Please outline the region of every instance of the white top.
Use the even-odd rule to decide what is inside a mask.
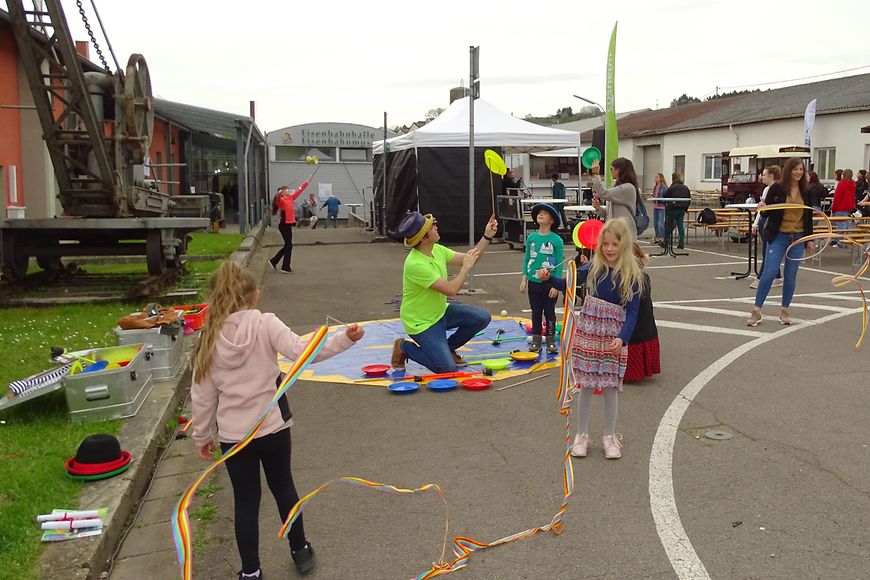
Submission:
[[[520,200],[522,203],[529,204],[535,204],[542,203],[551,204],[553,203],[558,204],[562,204],[567,203],[567,199],[542,198],[532,198]]]

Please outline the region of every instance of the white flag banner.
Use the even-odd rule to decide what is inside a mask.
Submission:
[[[805,122],[804,130],[805,138],[805,146],[811,149],[811,132],[815,122],[817,100],[815,99],[809,102],[805,110],[805,114],[804,118]]]

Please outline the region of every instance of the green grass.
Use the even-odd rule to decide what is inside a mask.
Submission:
[[[192,255],[217,255],[228,256],[238,249],[244,237],[242,234],[234,234],[230,233],[222,234],[214,234],[203,232],[197,232],[190,235],[192,239],[188,246],[188,253]]]
[[[87,435],[98,433],[116,434],[121,421],[76,424],[69,422],[64,394],[57,392],[27,402],[0,414],[0,449],[0,547],[0,577],[28,579],[36,578],[35,564],[42,548],[35,516],[55,508],[76,508],[76,498],[84,484],[65,477],[63,462],[74,455],[79,444]],[[116,345],[113,329],[118,318],[132,310],[130,305],[110,304],[105,305],[67,306],[40,309],[22,308],[0,310],[0,341],[4,346],[4,356],[0,358],[0,396],[4,396],[9,382],[52,367],[48,360],[51,345],[71,350]]]

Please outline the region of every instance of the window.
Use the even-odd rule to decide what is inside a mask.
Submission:
[[[836,148],[819,148],[815,150],[815,169],[820,179],[835,180],[836,160]]]
[[[337,149],[333,147],[317,147],[295,146],[279,145],[275,147],[275,161],[305,161],[307,156],[317,156],[319,161],[335,161]]]
[[[673,159],[673,172],[678,173],[682,176],[685,182],[685,155],[676,155]]]
[[[704,156],[703,180],[707,181],[712,180],[721,180],[722,169],[721,154],[710,154]]]
[[[340,160],[343,162],[370,162],[372,158],[371,155],[371,149],[351,148],[340,148]]]

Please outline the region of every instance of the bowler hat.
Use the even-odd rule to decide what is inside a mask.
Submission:
[[[86,437],[79,446],[75,457],[67,460],[65,464],[67,475],[73,479],[92,480],[108,478],[126,471],[129,467],[131,460],[131,456],[128,451],[123,451],[117,438],[107,434],[97,434]]]
[[[552,205],[540,203],[533,206],[531,212],[532,220],[536,222],[537,216],[540,211],[547,211],[552,216],[555,227],[557,228],[561,226],[561,221],[559,213]]]
[[[436,221],[431,213],[424,215],[417,211],[407,213],[398,226],[398,231],[399,235],[403,236],[405,245],[409,247],[416,246]]]

